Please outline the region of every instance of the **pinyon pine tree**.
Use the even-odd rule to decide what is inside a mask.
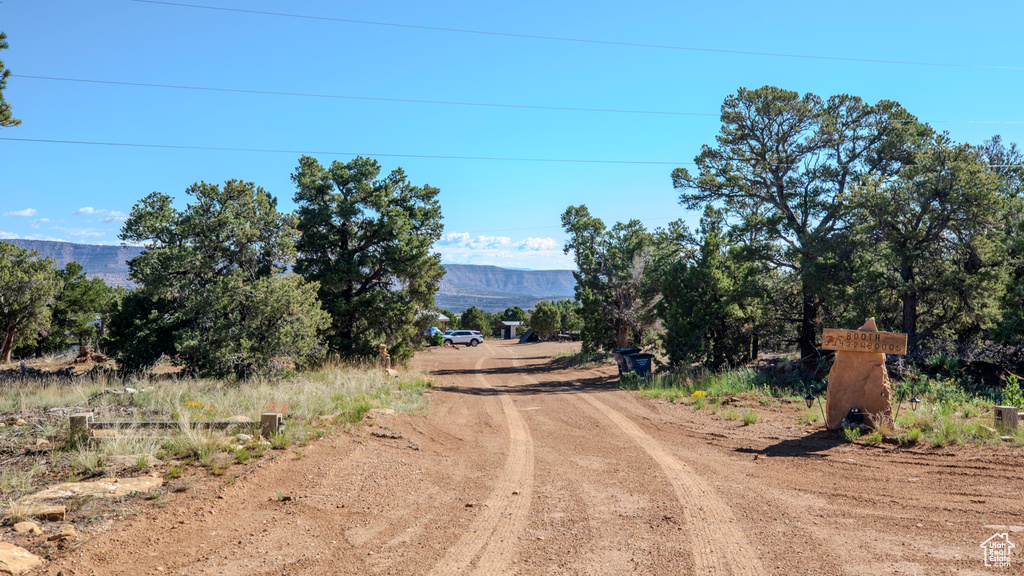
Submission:
[[[332,320],[325,333],[330,349],[346,357],[370,356],[378,344],[386,344],[393,359],[401,362],[411,357],[418,335],[416,320],[419,312],[431,309],[444,271],[432,245],[441,237],[443,227],[437,187],[412,185],[400,168],[379,180],[380,165],[373,159],[358,157],[346,163],[336,162],[325,169],[315,158],[303,156],[292,178],[297,187],[294,199],[297,204],[298,227],[301,237],[297,244],[299,256],[295,268],[296,272],[319,285],[319,297]]]

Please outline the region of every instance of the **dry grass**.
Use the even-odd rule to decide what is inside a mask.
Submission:
[[[250,457],[259,458],[268,447],[259,443],[259,418],[263,412],[283,410],[287,424],[281,436],[271,439],[276,447],[301,446],[328,433],[333,423],[345,426],[358,421],[372,408],[390,408],[400,412],[425,411],[422,394],[430,384],[421,373],[407,373],[395,378],[374,367],[326,366],[321,369],[274,379],[270,378],[243,382],[185,377],[125,382],[101,377],[96,381],[85,379],[68,381],[8,380],[0,383],[0,418],[26,418],[28,425],[0,428],[0,446],[21,451],[32,447],[38,437],[51,440],[53,450],[29,457],[29,461],[45,459],[52,470],[73,480],[96,474],[114,456],[139,455],[137,469],[148,456],[194,461],[223,472],[226,461],[247,460],[235,458],[241,443]],[[108,436],[80,446],[70,441],[66,414],[80,411],[93,412],[95,421],[122,422],[124,426]],[[0,497],[14,500],[32,489],[36,468],[7,466],[0,470]],[[226,420],[241,415],[252,421],[226,431],[191,426],[193,422]],[[177,427],[159,429],[135,427],[131,423],[143,421],[178,422]],[[254,438],[242,443],[233,437],[241,432]]]
[[[10,525],[29,520],[38,509],[38,505],[21,500],[9,500],[5,508],[4,521]]]

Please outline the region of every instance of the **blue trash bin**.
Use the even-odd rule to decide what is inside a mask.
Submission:
[[[618,349],[611,352],[617,363],[620,377],[623,374],[630,371],[624,356],[641,352],[641,349],[637,348],[621,348],[623,349]]]
[[[630,371],[634,373],[636,377],[643,378],[650,378],[652,371],[652,362],[655,355],[640,353],[626,355],[624,358]]]

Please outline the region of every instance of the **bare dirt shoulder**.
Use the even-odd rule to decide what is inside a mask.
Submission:
[[[86,542],[44,568],[44,574],[580,574],[943,574],[986,574],[979,545],[996,531],[1018,530],[1024,516],[1024,456],[1019,449],[994,451],[981,449],[903,450],[847,445],[774,416],[749,426],[679,404],[649,400],[615,387],[614,368],[552,369],[551,356],[573,345],[547,344],[518,345],[492,341],[474,349],[434,349],[415,358],[416,368],[433,374],[435,384],[428,416],[392,416],[348,434],[335,434],[298,451],[285,451],[230,484],[218,478],[183,487],[173,503],[92,532]]]

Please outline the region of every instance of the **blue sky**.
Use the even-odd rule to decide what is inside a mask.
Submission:
[[[401,166],[413,182],[440,187],[446,237],[437,246],[446,262],[546,269],[571,267],[558,217],[568,205],[584,204],[607,222],[637,218],[654,228],[679,217],[693,223],[699,216],[680,207],[669,177],[673,166],[688,164],[719,130],[717,115],[723,99],[738,88],[769,84],[824,96],[848,92],[872,102],[890,98],[960,142],[980,143],[995,134],[1024,145],[1024,51],[1018,30],[1024,11],[1020,2],[937,3],[931,2],[729,2],[478,2],[190,0],[194,4],[374,22],[713,49],[958,65],[934,66],[785,57],[546,40],[223,11],[132,1],[6,0],[0,4],[0,25],[12,47],[0,55],[13,74],[4,95],[23,125],[0,130],[0,138],[304,151],[327,163],[352,157],[325,152],[651,162],[666,164],[589,163],[377,157],[386,171]],[[48,143],[0,139],[0,237],[56,239],[82,243],[116,244],[120,223],[136,201],[153,190],[172,194],[184,205],[184,189],[195,181],[251,180],[278,196],[281,208],[291,209],[297,152],[245,152]],[[33,76],[360,97],[700,113],[693,116],[526,109],[216,92],[45,80]]]

